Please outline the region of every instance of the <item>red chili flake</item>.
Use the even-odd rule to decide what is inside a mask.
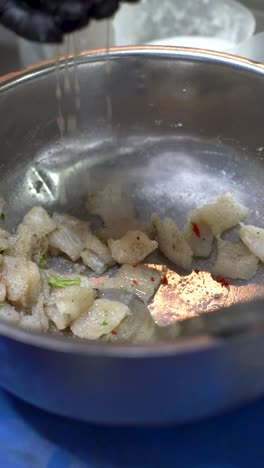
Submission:
[[[137,268],[139,265],[138,261],[137,263],[136,263],[133,265],[132,266],[133,268]]]
[[[0,275],[0,282],[4,281],[3,280],[3,275]]]
[[[137,280],[133,280],[133,284],[137,286],[138,285],[138,281]]]
[[[197,274],[201,273],[200,272],[200,270],[198,269],[194,269],[194,272]]]
[[[226,279],[223,279],[222,283],[222,287],[223,286],[227,287],[230,286],[230,281]]]
[[[151,282],[155,282],[155,278],[152,276],[150,279]]]
[[[164,285],[168,285],[168,279],[166,275],[163,275],[161,279],[161,283]]]
[[[230,281],[219,275],[217,276],[216,276],[215,280],[223,286],[221,287],[226,287],[230,286]]]
[[[201,234],[198,224],[193,222],[192,225],[193,231],[195,235],[199,238],[201,237]]]
[[[114,330],[112,330],[111,333],[113,335],[117,335],[117,332]]]

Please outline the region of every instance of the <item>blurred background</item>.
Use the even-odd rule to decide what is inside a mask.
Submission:
[[[137,6],[123,6],[113,21],[109,23],[104,21],[92,24],[89,28],[76,35],[75,40],[75,45],[77,52],[83,50],[116,45],[160,44],[193,46],[215,50],[234,52],[239,45],[251,37],[255,33],[264,31],[264,0],[242,0],[238,2],[234,0],[162,0],[142,0]],[[31,43],[17,37],[4,28],[0,26],[0,75],[18,70],[38,61],[53,57],[58,55],[58,48]],[[61,47],[59,53],[63,53],[65,48]],[[109,30],[109,38],[106,37]]]

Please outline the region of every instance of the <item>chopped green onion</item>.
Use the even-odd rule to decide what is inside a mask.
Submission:
[[[46,253],[43,251],[40,255],[39,259],[38,264],[40,268],[44,268],[46,266],[47,262]]]
[[[6,216],[5,218],[5,214],[3,211],[0,216],[1,219],[4,223]]]
[[[103,321],[102,325],[105,326],[109,325],[108,324],[108,322],[104,321]]]
[[[70,278],[61,277],[53,276],[49,276],[48,280],[48,284],[53,287],[62,288],[66,288],[72,286],[80,286],[81,282],[81,277],[79,276],[74,277]]]

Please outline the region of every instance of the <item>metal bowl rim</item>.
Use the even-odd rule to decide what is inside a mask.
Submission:
[[[98,60],[117,59],[131,57],[145,57],[157,59],[165,58],[186,60],[205,61],[221,64],[236,68],[245,69],[243,70],[264,74],[264,64],[231,54],[220,52],[216,52],[203,49],[171,46],[138,46],[134,47],[128,46],[126,47],[115,47],[108,49],[98,49],[82,51],[79,55],[80,63],[84,63],[93,62]],[[10,73],[0,77],[0,92],[17,85],[23,82],[47,73],[55,69],[56,59],[50,59],[29,66],[20,71]],[[64,57],[57,57],[60,63],[60,67],[64,67]],[[74,58],[70,55],[69,59]]]
[[[97,342],[82,342],[71,338],[49,334],[33,333],[16,326],[0,321],[0,335],[22,343],[59,352],[105,357],[132,358],[148,358],[163,357],[209,350],[223,346],[222,341],[210,339],[206,336],[177,340],[173,343],[164,343],[157,345],[153,344],[143,345],[113,344]],[[154,59],[190,60],[210,62],[229,66],[231,68],[238,68],[246,71],[264,75],[264,64],[255,62],[230,54],[191,48],[165,46],[138,46],[136,47],[117,47],[109,49],[97,49],[82,52],[79,56],[80,63],[87,63],[99,60],[116,59],[131,57],[148,57]],[[55,69],[56,59],[51,59],[32,65],[23,70],[5,75],[0,78],[0,93],[10,89],[26,81],[37,78]],[[59,56],[60,67],[64,67],[64,58]]]

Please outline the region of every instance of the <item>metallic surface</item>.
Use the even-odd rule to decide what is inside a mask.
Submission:
[[[153,210],[174,217],[182,224],[187,211],[222,191],[229,190],[238,199],[251,208],[250,221],[264,225],[262,198],[264,175],[264,140],[263,133],[264,67],[235,57],[181,49],[143,48],[113,50],[110,54],[111,74],[104,51],[81,55],[78,66],[80,80],[81,106],[77,114],[77,129],[62,140],[57,127],[58,105],[55,97],[56,81],[53,64],[47,64],[0,80],[1,153],[0,158],[1,193],[8,202],[6,226],[12,228],[29,208],[36,204],[84,215],[81,208],[85,192],[104,187],[105,182],[122,184],[135,201],[139,215],[143,218],[149,217]],[[206,336],[149,346],[137,346],[82,343],[61,337],[35,335],[0,323],[0,384],[9,391],[34,404],[57,413],[101,423],[132,424],[172,423],[195,419],[219,412],[260,395],[264,392],[264,366],[261,358],[264,345],[262,333],[222,341],[210,339]],[[171,287],[156,299],[152,312],[158,323],[169,323],[204,310],[209,311],[238,302],[245,302],[264,296],[262,267],[252,284],[238,283],[225,291],[209,279],[209,274],[202,274],[197,278],[181,277],[181,271],[174,271],[169,265]],[[71,122],[76,113],[74,94],[65,92],[62,113]],[[70,73],[73,83],[74,67],[71,63]],[[196,280],[201,282],[200,288],[192,286]],[[249,304],[248,309],[261,306]],[[109,101],[112,117],[109,121]],[[62,79],[63,62],[59,73]]]

